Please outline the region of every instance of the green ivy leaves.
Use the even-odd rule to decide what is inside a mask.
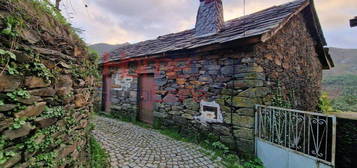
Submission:
[[[54,77],[54,76],[50,70],[37,58],[34,62],[26,64],[18,64],[15,62],[17,58],[15,54],[9,51],[4,50],[0,48],[0,56],[1,56],[0,60],[0,64],[4,65],[10,75],[19,75],[28,73],[29,74],[35,74],[35,75],[44,79],[48,81],[52,78]]]
[[[57,106],[59,107],[54,107],[52,108],[46,107],[45,110],[41,116],[41,117],[46,118],[55,118],[62,117],[65,113],[65,111],[63,107],[61,106]]]
[[[46,153],[40,154],[33,159],[36,161],[29,166],[30,168],[34,167],[38,168],[36,167],[47,167],[52,168],[56,167],[56,163],[55,160],[58,155],[58,153],[54,152],[48,152],[50,153]]]
[[[8,159],[16,155],[16,153],[12,151],[7,152],[1,151],[0,152],[0,165],[5,163]]]
[[[2,149],[5,147],[6,143],[6,141],[5,141],[3,136],[0,136],[0,165],[5,163],[8,159],[16,155],[16,153],[12,151],[6,151],[6,152]]]
[[[6,143],[6,142],[3,136],[0,136],[0,150],[3,151],[1,150],[5,147]]]
[[[34,62],[33,65],[34,65],[31,70],[36,74],[37,74],[38,77],[42,77],[44,79],[48,81],[49,81],[51,77],[52,78],[54,77],[50,70],[43,64],[39,62]]]
[[[22,118],[16,118],[13,123],[9,128],[12,130],[18,129],[21,128],[25,123],[26,125],[26,119]]]
[[[11,62],[9,66],[8,64],[6,67],[8,71],[9,74],[12,75],[17,75],[21,73],[17,70],[17,65],[13,62]]]
[[[14,37],[18,36],[18,34],[16,30],[16,28],[20,23],[16,18],[9,16],[4,19],[5,25],[6,23],[6,28],[1,31],[1,34],[3,34],[10,37]]]
[[[13,53],[9,51],[6,51],[2,49],[0,49],[0,55],[2,55],[9,56],[12,60],[16,60],[16,55]]]
[[[18,97],[19,98],[27,99],[30,98],[30,93],[28,91],[21,89],[14,91],[6,94],[8,97],[14,101],[18,101]]]
[[[13,62],[11,61],[16,61],[16,55],[13,53],[9,51],[6,51],[2,49],[0,49],[0,56],[1,54],[0,64],[5,65],[6,65],[6,70],[7,68],[8,72],[10,75],[19,74],[19,72],[17,70],[17,65]]]

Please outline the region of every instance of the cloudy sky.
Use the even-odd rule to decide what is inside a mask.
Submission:
[[[61,6],[62,12],[70,21],[74,27],[85,30],[81,35],[88,44],[103,43],[118,44],[128,42],[132,43],[155,38],[158,36],[193,28],[195,23],[195,19],[199,3],[199,0],[62,0],[63,2]],[[357,0],[315,0],[317,11],[329,46],[347,48],[357,48],[357,28],[349,28],[349,20],[357,15]],[[246,14],[252,13],[272,6],[277,5],[291,1],[292,0],[246,0]],[[225,14],[224,12],[225,20],[232,19],[243,15],[243,0],[223,0]]]

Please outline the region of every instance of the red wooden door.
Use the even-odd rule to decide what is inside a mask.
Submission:
[[[103,80],[102,97],[102,110],[103,110],[108,113],[110,113],[111,107],[111,95],[112,79],[111,75],[107,75],[109,74],[103,76]]]
[[[155,92],[155,83],[153,75],[145,74],[143,75],[141,75],[139,81],[139,86],[140,94],[139,92],[140,98],[140,107],[139,120],[146,123],[151,124],[153,124],[154,117],[153,113],[154,109],[155,97],[154,98]]]

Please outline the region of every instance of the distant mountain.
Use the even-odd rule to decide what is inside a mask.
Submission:
[[[107,52],[110,52],[116,49],[117,48],[127,45],[131,44],[130,43],[118,44],[114,45],[103,43],[97,43],[99,44],[95,44],[88,46],[98,52],[99,55],[102,55]]]
[[[324,71],[324,76],[340,75],[347,74],[357,74],[357,49],[348,49],[334,48],[330,48],[330,53],[335,64],[335,67],[330,70],[326,71]]]

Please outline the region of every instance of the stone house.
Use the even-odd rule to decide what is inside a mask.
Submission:
[[[139,120],[151,124],[159,123],[163,126],[179,128],[181,133],[191,135],[198,133],[212,133],[219,137],[221,141],[234,148],[244,152],[254,152],[254,104],[271,104],[279,83],[283,97],[293,94],[294,98],[293,104],[295,108],[303,110],[315,110],[318,103],[323,69],[330,69],[334,65],[325,47],[326,43],[312,0],[299,0],[273,7],[248,15],[224,22],[222,0],[201,0],[195,28],[177,33],[161,36],[155,39],[121,47],[104,56],[103,63],[104,70],[103,75],[104,90],[103,98],[105,110],[117,115]]]

